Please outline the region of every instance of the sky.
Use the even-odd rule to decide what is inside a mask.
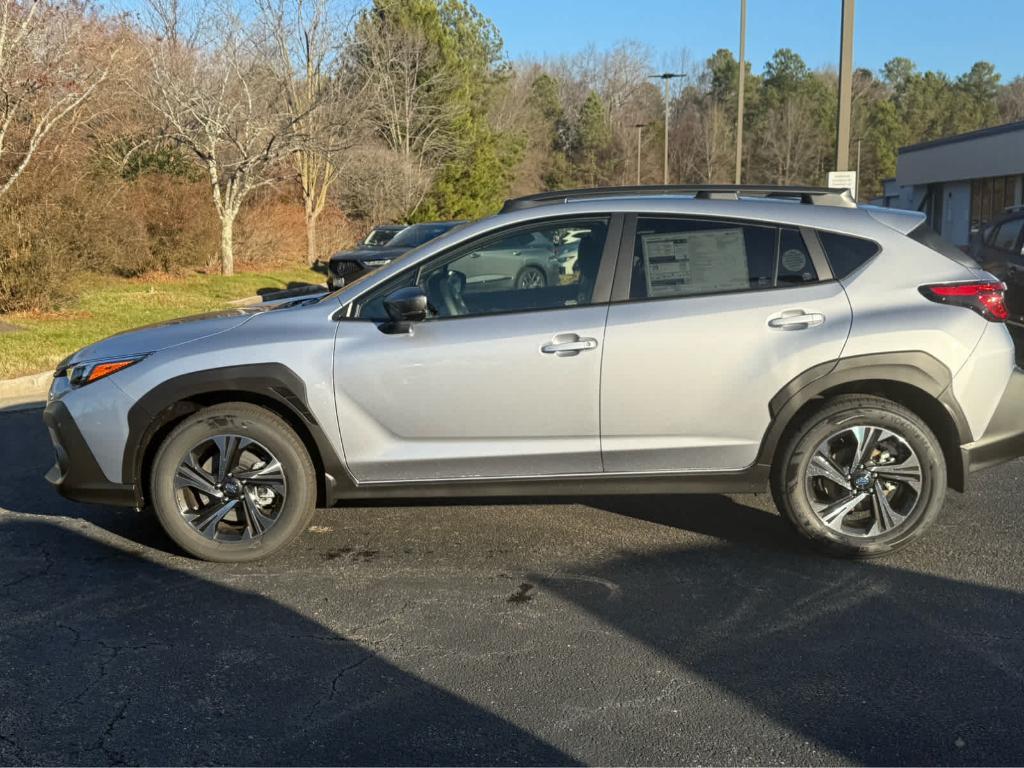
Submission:
[[[737,53],[740,0],[474,0],[475,6],[495,22],[504,39],[509,58],[556,56],[575,53],[592,43],[602,50],[627,39],[644,43],[653,48],[655,65],[670,66],[685,48],[696,63],[703,60],[721,46]],[[856,0],[854,66],[878,70],[884,62],[898,54],[912,59],[920,70],[936,69],[954,76],[966,71],[980,58],[992,62],[1005,81],[1024,73],[1024,0]],[[748,0],[747,25],[747,58],[757,73],[777,48],[793,48],[811,67],[838,66],[841,0]]]

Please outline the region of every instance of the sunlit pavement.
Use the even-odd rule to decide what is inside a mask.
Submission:
[[[319,511],[310,530],[280,557],[247,566],[199,563],[178,553],[148,514],[64,502],[42,480],[51,453],[38,411],[0,412],[0,764],[581,763],[1024,764],[1024,608],[1020,492],[1024,463],[1015,462],[980,476],[969,495],[952,494],[943,518],[918,545],[889,559],[856,563],[821,558],[802,549],[762,497],[663,497],[594,499],[585,504],[520,504],[357,508]]]

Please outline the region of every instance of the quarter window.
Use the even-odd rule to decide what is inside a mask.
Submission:
[[[844,278],[876,255],[879,250],[878,245],[872,241],[859,238],[830,232],[820,231],[818,235],[834,276],[838,279]]]

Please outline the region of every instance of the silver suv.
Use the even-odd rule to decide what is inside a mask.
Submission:
[[[919,213],[857,206],[838,190],[757,187],[642,187],[549,193],[509,201],[500,214],[449,233],[333,294],[253,309],[234,310],[124,333],[81,350],[58,366],[45,415],[57,453],[48,477],[68,498],[153,508],[171,538],[195,556],[218,561],[248,561],[276,552],[306,527],[315,506],[369,499],[771,491],[782,514],[799,533],[828,553],[864,557],[892,551],[920,535],[942,508],[947,487],[962,491],[970,473],[1024,453],[1024,382],[1006,326],[1002,284],[927,230]],[[570,239],[578,242],[575,269],[558,275],[554,250]]]

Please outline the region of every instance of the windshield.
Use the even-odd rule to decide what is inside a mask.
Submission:
[[[423,244],[448,231],[452,227],[448,222],[438,224],[421,224],[413,225],[403,230],[390,241],[389,245],[396,247],[414,247]]]
[[[379,246],[388,244],[400,230],[388,229],[382,229],[378,228],[371,231],[364,240],[364,245]]]

